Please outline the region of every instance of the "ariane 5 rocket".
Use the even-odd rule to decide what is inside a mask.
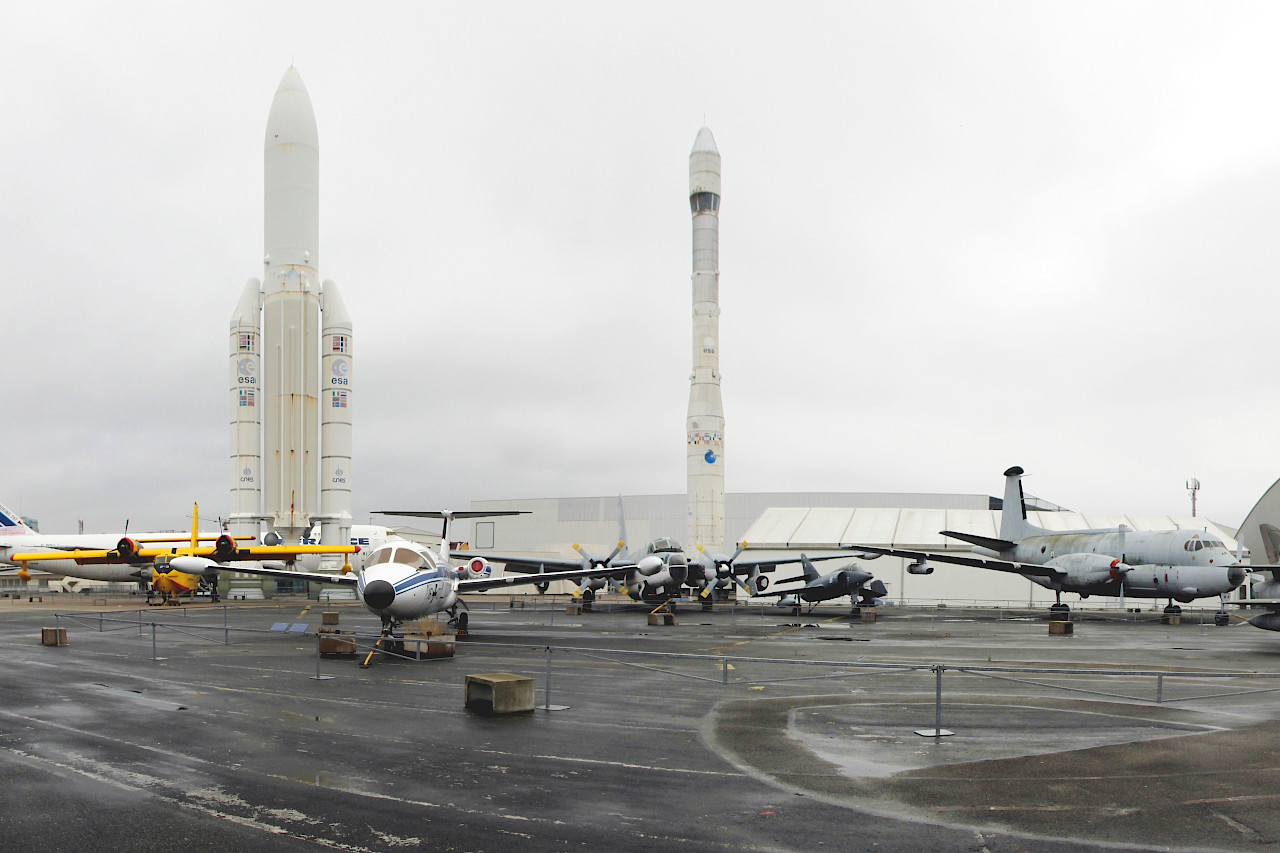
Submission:
[[[692,217],[692,298],[693,304],[692,371],[687,423],[688,546],[701,546],[712,552],[721,552],[725,549],[724,468],[724,416],[721,395],[718,349],[719,332],[718,275],[718,215],[721,187],[721,159],[710,128],[703,126],[698,133],[689,160],[689,199]]]
[[[347,544],[351,535],[351,481],[352,325],[335,283],[318,279],[319,185],[318,133],[312,104],[299,73],[291,66],[280,81],[268,117],[265,141],[264,275],[248,281],[230,323],[230,364],[232,533],[258,536],[262,524],[286,541],[295,542],[319,523],[322,544]]]

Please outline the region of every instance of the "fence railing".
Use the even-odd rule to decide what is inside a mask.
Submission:
[[[1280,673],[1212,670],[1104,669],[1042,666],[1016,666],[943,662],[917,663],[773,658],[725,654],[705,654],[473,640],[462,642],[467,654],[532,652],[545,655],[544,704],[538,707],[547,710],[566,709],[551,703],[554,656],[574,656],[665,676],[696,681],[724,690],[874,676],[897,676],[931,673],[934,681],[935,713],[934,728],[915,730],[924,737],[940,737],[952,734],[943,728],[944,674],[952,674],[1088,696],[1159,705],[1280,692]],[[54,613],[56,624],[64,622],[101,633],[137,630],[139,638],[150,632],[152,660],[159,661],[159,636],[166,632],[203,641],[231,645],[233,634],[263,638],[273,636],[308,637],[315,639],[316,680],[334,680],[337,676],[322,673],[321,638],[337,636],[363,654],[423,663],[438,663],[448,658],[429,658],[398,650],[381,635],[348,632],[338,635],[306,630],[309,626],[299,623],[278,623],[270,629],[231,626],[224,608],[222,625],[195,624],[187,620],[143,619],[163,615],[150,610],[110,615],[103,613]],[[1170,695],[1171,685],[1204,682],[1227,682],[1270,682],[1274,685],[1175,696]],[[1099,689],[1099,679],[1106,683],[1150,683],[1148,691],[1121,692]],[[748,677],[743,674],[752,666],[796,672],[786,676]],[[719,670],[717,677],[676,667],[703,666],[709,663]]]

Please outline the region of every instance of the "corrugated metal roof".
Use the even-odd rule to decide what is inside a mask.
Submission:
[[[860,544],[885,547],[926,548],[937,550],[968,550],[968,544],[940,535],[943,529],[997,538],[999,534],[1000,511],[872,508],[820,508],[772,507],[765,510],[746,532],[745,538],[753,548],[791,549],[824,547],[829,548]],[[1164,516],[1122,516],[1104,515],[1084,516],[1078,513],[1028,512],[1030,524],[1053,530],[1108,529],[1123,523],[1135,530],[1205,529],[1222,539],[1229,549],[1236,548],[1232,530],[1203,518],[1179,518]],[[841,518],[850,519],[838,537],[834,535]]]

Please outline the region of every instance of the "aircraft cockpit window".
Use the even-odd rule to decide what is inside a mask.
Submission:
[[[680,543],[674,539],[664,538],[659,538],[650,542],[647,549],[649,553],[665,552],[672,551],[682,551]]]
[[[392,562],[416,567],[431,566],[432,564],[419,552],[413,549],[400,547],[396,549]]]
[[[366,562],[366,567],[390,562],[394,549],[385,547],[376,550],[369,556]]]
[[[1221,548],[1225,549],[1225,545],[1222,541],[1214,539],[1205,539],[1204,542],[1204,548]]]

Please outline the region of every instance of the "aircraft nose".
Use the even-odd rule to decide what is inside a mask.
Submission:
[[[1239,566],[1231,566],[1228,570],[1228,581],[1232,589],[1239,587],[1244,582],[1246,575],[1246,570]]]
[[[395,590],[389,582],[384,580],[373,580],[364,587],[363,597],[367,606],[377,610],[383,610],[390,606],[395,598]]]

